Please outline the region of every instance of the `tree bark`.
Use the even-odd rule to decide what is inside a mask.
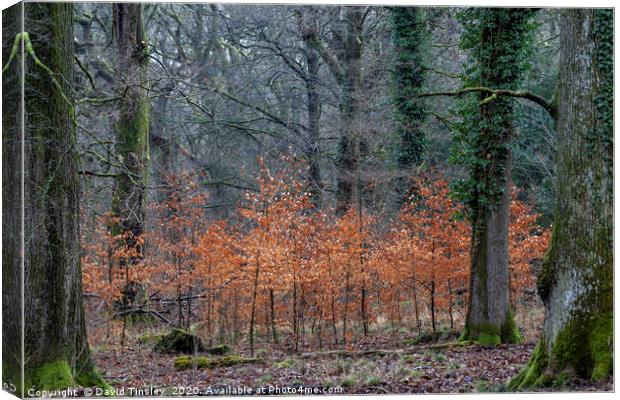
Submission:
[[[513,316],[510,309],[508,237],[509,206],[510,200],[508,190],[505,186],[498,200],[490,205],[480,205],[477,212],[477,218],[473,223],[473,231],[470,285],[470,298],[466,323],[463,340],[476,340],[486,344],[509,343],[519,342],[521,338],[518,330],[514,324]],[[506,154],[505,159],[501,161],[503,172],[497,179],[496,184],[501,185],[507,181],[510,169],[509,154]],[[509,131],[513,128],[507,125]],[[490,116],[495,112],[490,111]]]
[[[512,390],[560,383],[571,377],[600,380],[611,376],[613,363],[613,10],[568,9],[563,11],[560,40],[560,81],[559,92],[557,201],[551,243],[537,283],[539,293],[545,306],[545,322],[539,342],[529,363],[510,383]]]
[[[141,259],[143,251],[138,239],[143,234],[145,213],[145,193],[148,174],[149,154],[149,127],[148,70],[148,57],[142,20],[142,4],[114,3],[113,8],[114,28],[117,50],[117,72],[116,89],[121,97],[118,108],[118,119],[116,123],[116,156],[123,165],[116,178],[113,197],[112,212],[120,220],[113,230],[114,234],[131,233],[125,244],[129,247],[136,249],[137,257],[130,260],[123,260],[122,263],[132,264]]]
[[[343,74],[339,78],[341,89],[341,99],[340,106],[342,135],[339,144],[337,164],[338,169],[337,198],[336,212],[343,215],[354,203],[361,194],[358,176],[360,166],[361,150],[361,128],[359,119],[361,72],[363,14],[363,7],[346,7],[344,20],[346,24],[344,46],[342,58]]]
[[[16,37],[22,30],[22,12],[24,3],[19,3],[2,11],[3,24],[2,39],[2,59],[5,66],[2,75],[2,110],[2,226],[3,230],[2,239],[2,346],[3,386],[17,396],[23,397],[22,364],[22,345],[23,305],[21,297],[23,286],[21,276],[23,256],[21,256],[23,227],[22,216],[22,147],[25,143],[22,133],[23,114],[22,109],[22,93],[21,88],[23,76],[22,61],[22,42],[14,42]],[[14,56],[9,64],[10,55]]]
[[[515,343],[523,340],[515,324],[510,305],[508,237],[509,203],[508,183],[511,175],[511,153],[509,145],[513,134],[513,98],[499,97],[488,101],[481,101],[478,106],[477,125],[478,132],[473,144],[476,160],[472,173],[475,184],[472,189],[470,204],[472,215],[472,228],[470,298],[465,328],[461,339],[478,341],[484,344]],[[482,10],[486,15],[482,17],[478,61],[479,85],[503,88],[514,86],[520,78],[517,65],[521,60],[516,58],[521,51],[505,44],[515,42],[513,38],[526,35],[527,20],[531,14],[531,10],[501,9]],[[520,40],[520,46],[526,45]]]
[[[270,306],[270,319],[274,344],[278,344],[278,339],[275,320],[275,307],[274,292],[273,288],[269,288]]]
[[[321,154],[320,145],[320,128],[319,124],[321,112],[321,108],[319,92],[319,78],[318,74],[320,65],[318,53],[311,46],[307,46],[306,51],[306,60],[308,69],[306,82],[307,98],[308,132],[306,155],[309,161],[309,175],[312,192],[312,198],[315,205],[320,206],[321,202],[321,190],[323,186],[321,181],[320,158]]]
[[[117,54],[116,67],[116,90],[120,98],[118,105],[118,118],[115,125],[116,140],[115,147],[115,154],[121,166],[116,176],[112,200],[112,214],[116,219],[112,225],[112,235],[123,235],[119,244],[128,255],[116,260],[120,268],[124,269],[125,281],[121,301],[123,306],[131,308],[131,304],[135,302],[141,290],[141,283],[130,281],[128,270],[144,258],[143,238],[145,219],[146,186],[148,178],[150,158],[149,153],[149,118],[150,104],[148,96],[148,57],[142,19],[142,4],[113,3],[113,20]],[[179,306],[179,318],[182,319],[182,310]],[[125,326],[127,316],[123,316]]]
[[[358,119],[360,106],[361,62],[363,43],[362,33],[365,15],[364,7],[347,6],[342,8],[342,17],[340,23],[344,28],[341,33],[338,28],[338,52],[333,51],[324,44],[315,31],[307,29],[302,31],[302,38],[317,51],[326,63],[340,88],[341,96],[339,107],[340,111],[342,136],[339,143],[336,164],[338,171],[337,175],[336,212],[342,216],[354,203],[356,197],[361,195],[358,176],[357,176],[361,154],[361,143],[360,124]]]
[[[59,389],[78,385],[108,387],[95,371],[88,347],[83,307],[79,239],[79,186],[74,107],[72,102],[73,62],[73,5],[68,3],[21,3],[4,12],[3,51],[6,56],[7,45],[14,42],[10,36],[21,30],[22,9],[27,32],[23,32],[23,49],[3,77],[3,86],[5,90],[3,129],[3,185],[4,201],[3,270],[5,283],[12,283],[23,267],[23,304],[19,284],[11,287],[3,286],[4,320],[4,346],[9,346],[3,356],[5,381],[12,381],[19,394],[29,396],[28,389]],[[14,85],[19,85],[22,72],[24,81],[24,99]],[[23,377],[12,367],[23,362]],[[26,316],[15,315],[16,308],[23,308]],[[19,254],[21,233],[23,236],[23,254]],[[22,130],[22,99],[25,112]],[[23,209],[19,212],[22,193]],[[23,360],[21,354],[23,333]],[[22,60],[25,70],[21,71]]]
[[[170,197],[169,178],[174,172],[174,167],[177,162],[178,146],[176,142],[176,137],[168,132],[167,115],[169,104],[169,97],[174,87],[169,82],[160,91],[159,97],[154,101],[151,118],[149,124],[149,149],[151,161],[151,176],[158,190],[156,196],[157,200],[165,200]]]
[[[306,90],[308,129],[305,148],[306,157],[309,163],[309,170],[308,177],[312,193],[312,202],[317,206],[321,206],[322,193],[323,185],[321,180],[320,159],[321,155],[320,136],[320,127],[321,105],[319,89],[319,85],[320,55],[315,48],[314,41],[318,32],[319,26],[318,22],[315,18],[312,7],[306,6],[302,6],[296,12],[298,20],[299,30],[300,37],[304,43],[304,51],[307,67],[306,71],[302,75]]]
[[[394,60],[392,76],[393,85],[392,94],[394,109],[395,130],[398,137],[398,145],[395,156],[398,167],[398,175],[395,181],[397,197],[396,203],[399,208],[410,193],[410,179],[413,167],[419,166],[423,160],[426,143],[426,138],[422,128],[426,115],[423,102],[418,96],[425,82],[426,74],[423,62],[427,39],[427,30],[424,9],[416,7],[393,7],[391,11],[390,19],[391,23]]]

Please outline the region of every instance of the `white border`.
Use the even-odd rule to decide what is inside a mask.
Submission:
[[[588,1],[578,0],[540,0],[536,1],[528,0],[522,0],[518,2],[509,0],[497,0],[493,1],[485,0],[436,1],[430,0],[393,0],[365,1],[343,0],[313,0],[297,1],[239,0],[217,1],[189,1],[194,3],[283,4],[317,4],[366,4],[389,5],[442,6],[464,6],[527,7],[546,8],[550,7],[573,8],[591,8],[596,7],[615,8],[615,2],[608,0],[592,0]],[[551,398],[559,397],[568,400],[581,399],[587,395],[588,400],[609,399],[616,393],[553,393],[483,394],[463,394],[470,399],[486,399],[490,400],[511,398],[525,398],[529,399],[542,397]],[[425,394],[424,398],[463,398],[463,395],[455,394]],[[618,9],[614,8],[615,31],[614,35],[615,39],[614,55],[618,45]],[[363,398],[378,399],[402,399],[404,395],[394,395],[390,394],[377,396],[371,395]],[[618,179],[614,179],[614,211],[618,209],[620,202],[617,197],[619,184]],[[341,396],[328,396],[320,398],[339,399],[359,399],[360,395],[345,395]],[[614,344],[616,344],[617,333],[620,326],[619,318],[614,317]],[[3,10],[17,2],[12,0],[0,0],[0,5]],[[615,93],[618,94],[618,63],[614,63],[615,83]],[[0,389],[0,400],[16,399],[15,397]],[[153,0],[148,3],[189,3],[186,1],[171,1]],[[619,288],[619,273],[614,273],[614,288]],[[615,229],[619,226],[620,216],[614,212],[614,225]],[[619,371],[618,357],[614,357],[614,372]],[[618,310],[618,297],[614,289],[614,302],[615,310]],[[614,255],[618,255],[619,243],[615,239],[614,248]],[[617,141],[613,144],[616,156],[620,146]],[[617,99],[614,98],[614,109],[617,113]],[[618,259],[614,256],[614,272]],[[23,180],[22,182],[22,195],[23,193]],[[273,397],[271,396],[258,396],[262,397]],[[614,157],[614,167],[616,166]]]

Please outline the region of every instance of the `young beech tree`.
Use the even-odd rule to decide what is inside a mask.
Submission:
[[[210,347],[214,344],[216,321],[218,317],[217,312],[224,304],[227,295],[223,294],[226,287],[238,279],[238,272],[240,261],[236,247],[237,240],[228,232],[227,224],[221,220],[210,225],[204,234],[200,238],[194,249],[197,259],[194,277],[194,285],[203,287],[203,296],[206,302],[205,321],[205,327]],[[218,325],[222,325],[221,319]]]
[[[573,376],[595,380],[605,379],[611,375],[613,363],[613,10],[573,9],[563,11],[561,30],[560,78],[558,132],[557,199],[551,244],[538,279],[538,290],[545,306],[545,322],[539,342],[529,363],[509,384],[514,389],[541,386],[563,381]]]
[[[148,292],[159,293],[170,295],[176,299],[178,313],[177,318],[177,327],[188,330],[192,321],[192,306],[196,306],[192,300],[198,289],[197,279],[202,275],[195,271],[197,262],[196,247],[200,237],[204,234],[204,222],[206,218],[204,205],[207,201],[207,196],[197,184],[203,177],[196,173],[180,171],[175,175],[161,174],[171,191],[168,196],[149,207],[154,211],[153,216],[158,221],[157,228],[150,231],[144,236],[149,244],[148,261],[141,264],[137,270],[143,270],[145,281],[139,280],[132,281],[148,284]],[[166,277],[163,280],[153,281],[158,275]]]
[[[533,207],[517,199],[514,189],[510,206],[509,242],[510,258],[509,264],[510,272],[511,306],[529,303],[528,294],[533,292],[536,276],[532,269],[533,263],[540,263],[548,246],[550,237],[550,230],[540,227],[537,222],[541,215],[533,212]]]
[[[449,198],[448,182],[437,173],[432,173],[414,181],[418,190],[401,209],[398,223],[393,229],[381,250],[377,251],[377,267],[383,280],[390,283],[384,290],[385,295],[399,297],[390,299],[399,307],[400,297],[411,302],[417,330],[421,332],[421,318],[422,300],[426,298],[431,321],[431,328],[436,332],[439,310],[447,310],[452,327],[454,326],[453,305],[453,293],[456,289],[464,287],[467,279],[467,270],[470,229],[466,221],[457,219],[456,215],[461,209],[458,203]],[[388,262],[390,267],[380,266]],[[393,290],[397,286],[402,290]],[[399,309],[394,310],[400,315]]]
[[[456,159],[469,169],[470,176],[458,190],[467,201],[472,225],[471,267],[469,304],[466,324],[462,339],[475,340],[486,343],[519,342],[521,338],[510,309],[508,235],[510,197],[507,185],[510,178],[510,141],[513,134],[513,99],[508,97],[486,98],[481,93],[464,106],[462,130],[458,138],[463,145]],[[460,16],[465,28],[462,40],[462,47],[469,50],[473,61],[466,84],[471,87],[481,86],[499,89],[515,89],[526,67],[527,46],[529,31],[528,21],[534,11],[527,9],[490,9],[476,8],[463,11]]]
[[[76,150],[75,111],[72,103],[73,61],[73,5],[68,3],[33,3],[25,2],[3,11],[3,59],[8,61],[3,72],[3,87],[5,91],[3,125],[3,228],[3,273],[7,286],[3,286],[3,303],[5,310],[3,321],[3,380],[13,385],[20,397],[30,396],[28,389],[59,389],[76,386],[106,386],[94,369],[87,341],[83,308],[79,237],[79,197],[78,156]],[[20,283],[16,278],[24,267],[24,304],[20,298]],[[21,32],[22,15],[26,19],[29,32]],[[24,98],[18,88],[22,77],[24,81]],[[23,99],[25,107],[25,116],[20,112]],[[24,321],[19,315],[25,310]],[[23,209],[20,198],[23,193]],[[22,181],[24,190],[20,191]]]
[[[309,193],[305,192],[299,174],[299,168],[294,168],[292,160],[286,160],[290,166],[274,174],[269,171],[263,160],[259,158],[260,173],[258,177],[259,191],[246,194],[249,205],[240,211],[253,227],[243,239],[248,278],[251,282],[251,306],[249,330],[250,352],[254,353],[254,338],[261,293],[269,293],[271,303],[270,307],[273,311],[273,291],[277,280],[282,277],[292,291],[292,321],[296,350],[298,346],[300,328],[299,302],[300,295],[299,276],[302,272],[300,262],[304,256],[300,245],[306,242],[304,235],[298,229],[304,226],[307,212],[312,206],[309,200]],[[271,323],[275,339],[275,317],[272,312]]]
[[[344,278],[343,332],[343,344],[347,342],[347,329],[351,327],[353,317],[357,315],[362,324],[363,333],[367,336],[369,322],[371,318],[369,306],[371,302],[369,290],[371,271],[368,262],[369,252],[372,246],[372,234],[370,227],[374,222],[374,217],[365,210],[357,210],[351,209],[337,220],[334,234],[340,236],[338,241],[339,249],[334,261],[339,267]],[[357,309],[359,313],[350,313],[351,309]]]

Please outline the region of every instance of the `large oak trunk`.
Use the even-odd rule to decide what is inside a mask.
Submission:
[[[3,371],[2,375],[4,387],[12,391],[19,390],[21,394],[22,374],[22,337],[21,333],[23,304],[21,298],[23,283],[21,279],[22,263],[23,257],[21,257],[22,210],[21,205],[22,154],[21,150],[24,143],[22,135],[22,93],[21,88],[23,73],[21,66],[21,46],[13,48],[15,38],[22,29],[22,13],[23,5],[19,3],[3,11],[2,54],[3,63],[7,64],[11,53],[15,57],[2,74],[3,109],[2,120],[2,189],[3,193],[2,200],[2,309],[3,313],[2,324],[2,359]]]
[[[528,365],[510,384],[511,388],[540,386],[563,381],[573,376],[596,380],[604,379],[611,375],[613,360],[613,53],[613,10],[582,10],[564,10],[561,27],[560,85],[559,92],[557,200],[551,245],[538,280],[538,289],[545,306],[545,323],[537,347]]]
[[[7,381],[12,380],[20,395],[32,396],[31,389],[54,389],[75,386],[105,385],[94,370],[88,347],[83,309],[79,238],[79,186],[74,109],[71,103],[73,76],[73,5],[66,3],[24,3],[5,12],[4,17],[20,21],[23,7],[24,22],[28,32],[23,34],[24,58],[19,55],[3,78],[3,85],[19,82],[20,70],[24,61],[24,97],[13,88],[6,92],[5,105],[17,112],[3,119],[4,164],[3,191],[7,199],[3,206],[5,219],[3,241],[4,250],[5,280],[12,282],[23,267],[23,294],[19,285],[2,287],[4,304],[10,304],[7,314],[15,317],[16,308],[25,313],[23,327],[20,318],[2,319],[6,327],[4,343],[8,350],[3,357]],[[23,130],[19,111],[23,100],[24,113]],[[16,371],[22,361],[23,376]],[[23,208],[20,213],[20,198],[23,194]],[[19,243],[19,235],[23,233],[23,242]],[[5,36],[5,43],[14,41]]]

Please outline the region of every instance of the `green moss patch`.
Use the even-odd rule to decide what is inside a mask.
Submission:
[[[78,374],[75,380],[80,386],[85,387],[94,387],[103,389],[105,397],[111,397],[115,395],[114,389],[105,381],[103,379],[97,371],[93,369],[88,373],[82,373]]]
[[[546,345],[543,339],[540,340],[527,366],[515,377],[509,382],[509,389],[514,390],[551,386],[562,386],[573,378],[578,377],[595,381],[605,379],[611,375],[613,366],[612,344],[613,318],[611,314],[605,314],[596,318],[585,320],[575,320],[566,325],[557,337],[551,351],[551,355],[546,354]]]
[[[63,389],[75,386],[75,384],[70,366],[66,360],[58,360],[46,364],[38,369],[33,375],[34,379],[34,385],[39,389],[46,390]]]
[[[232,350],[231,349],[230,347],[224,344],[222,344],[209,348],[206,349],[206,352],[213,355],[223,355],[228,353]]]
[[[547,369],[548,365],[548,358],[545,352],[545,342],[541,339],[538,343],[526,367],[520,371],[518,375],[511,379],[508,385],[508,389],[512,391],[532,387],[546,386],[552,378],[545,375],[544,373]]]
[[[493,333],[485,332],[481,332],[478,337],[477,343],[481,345],[489,346],[490,345],[496,345],[501,344],[501,337],[498,335]]]
[[[27,373],[25,377],[25,386],[28,388],[34,387],[38,390],[58,390],[77,387],[77,386],[90,388],[95,387],[104,389],[104,393],[108,396],[114,396],[114,390],[110,385],[106,383],[95,369],[91,368],[87,368],[88,371],[80,372],[75,376],[69,364],[66,360],[59,359],[48,363],[30,373]]]
[[[521,343],[523,339],[522,335],[514,320],[513,313],[509,310],[507,314],[506,319],[502,325],[498,326],[491,324],[483,324],[476,326],[466,326],[458,341],[462,342],[469,341],[473,341],[481,345],[497,345],[503,343],[508,343],[512,344]]]
[[[142,344],[152,344],[150,345],[156,344],[162,340],[162,338],[166,335],[160,334],[145,333],[145,334],[140,335],[138,338],[138,342]]]
[[[275,362],[274,366],[279,369],[285,369],[292,368],[294,365],[294,361],[292,358],[288,358],[284,360],[276,363]]]
[[[609,314],[599,318],[595,323],[592,329],[589,342],[590,351],[594,361],[591,379],[597,381],[604,379],[611,375],[613,368],[613,357],[612,353],[613,339],[613,316]]]

